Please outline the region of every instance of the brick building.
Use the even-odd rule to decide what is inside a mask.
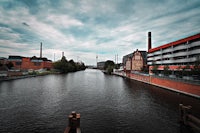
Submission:
[[[132,53],[129,54],[123,57],[124,70],[125,69],[127,71],[141,71],[143,68],[144,67],[147,65],[147,52],[145,51],[139,51],[138,49]]]
[[[9,56],[8,61],[8,62],[12,62],[14,69],[26,70],[33,69],[31,70],[46,69],[52,69],[53,65],[52,61],[47,59],[48,58],[39,58],[35,56],[34,56],[30,58],[30,57],[14,56]]]

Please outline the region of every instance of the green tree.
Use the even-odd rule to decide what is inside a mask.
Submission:
[[[85,65],[83,64],[85,63],[76,63],[72,60],[68,61],[67,60],[64,55],[61,60],[58,61],[53,64],[55,69],[59,70],[62,74],[63,73],[73,72],[86,69]]]
[[[165,66],[164,67],[164,71],[163,69],[164,75],[168,76],[170,73],[169,66],[167,65]]]
[[[108,59],[105,63],[104,70],[105,70],[110,66],[112,66],[114,68],[115,67],[115,63],[113,61],[109,60]]]
[[[153,65],[152,72],[157,75],[158,73],[158,65]]]
[[[54,63],[54,68],[57,69],[62,73],[67,73],[68,71],[68,62],[65,57],[64,55],[62,58],[62,59]]]
[[[192,75],[200,75],[200,57],[198,57],[200,56],[196,57],[196,61],[194,62],[194,66],[192,70],[190,71],[192,71]]]
[[[104,70],[106,70],[108,74],[112,74],[110,73],[114,71],[113,70],[115,67],[115,63],[113,61],[109,60],[108,59],[105,63]]]

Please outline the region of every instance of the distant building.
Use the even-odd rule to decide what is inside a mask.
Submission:
[[[124,70],[131,70],[131,60],[133,56],[133,53],[130,53],[130,54],[123,56],[123,61],[122,61],[124,68]]]
[[[3,65],[7,63],[7,58],[1,57],[0,58],[0,64]]]
[[[97,68],[100,69],[104,69],[105,63],[105,61],[101,61],[103,62],[97,62]]]
[[[147,52],[145,51],[139,51],[138,49],[132,53],[129,54],[123,57],[124,70],[125,69],[127,71],[140,71],[144,68],[143,67],[147,65]]]
[[[48,58],[39,58],[34,56],[30,58],[30,57],[14,56],[9,56],[8,61],[8,62],[12,62],[13,64],[14,69],[27,70],[31,69],[35,70],[42,69],[52,69],[53,65],[52,61],[47,59]]]

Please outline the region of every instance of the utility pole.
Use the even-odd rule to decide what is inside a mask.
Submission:
[[[116,54],[115,56],[115,65],[116,63]]]
[[[42,58],[42,43],[41,41],[40,50],[40,58]]]
[[[96,65],[97,67],[98,59],[98,55],[96,55]]]
[[[118,63],[118,53],[117,55],[117,65]]]

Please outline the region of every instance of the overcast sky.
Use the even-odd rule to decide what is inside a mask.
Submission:
[[[0,0],[0,57],[8,57],[8,55],[19,55],[28,57],[39,56],[40,42],[43,42],[43,56],[54,61],[54,55],[56,60],[60,59],[63,51],[67,59],[72,59],[75,61],[82,61],[87,65],[92,65],[96,64],[96,55],[98,55],[98,61],[102,61],[110,59],[114,61],[117,54],[119,62],[121,62],[123,56],[132,52],[137,49],[142,50],[147,50],[147,32],[152,31],[152,43],[153,47],[159,46],[194,34],[200,33],[200,0]]]

